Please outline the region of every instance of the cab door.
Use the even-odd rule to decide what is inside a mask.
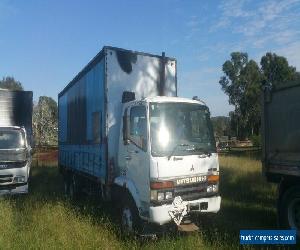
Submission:
[[[128,140],[125,146],[124,155],[125,153],[126,171],[126,177],[130,179],[134,184],[141,200],[148,203],[150,194],[149,193],[149,163],[148,140],[148,132],[147,111],[146,106],[142,105],[138,105],[136,106],[132,106],[128,109],[127,120],[128,124],[127,129]]]

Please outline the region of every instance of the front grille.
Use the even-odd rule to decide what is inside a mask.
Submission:
[[[165,192],[169,191],[174,193],[174,195],[172,199],[160,201],[151,201],[152,205],[157,206],[164,204],[171,204],[176,196],[180,196],[181,197],[183,201],[189,201],[196,200],[201,198],[210,197],[216,195],[216,193],[207,193],[207,182],[203,183],[198,183],[181,186],[180,187],[178,186],[173,189],[171,189],[157,190],[160,192]]]
[[[188,201],[198,199],[207,195],[206,188],[207,190],[207,183],[203,183],[203,184],[190,185],[182,187],[176,187],[174,191],[174,197],[179,196],[185,201]]]
[[[0,175],[0,186],[1,184],[12,183],[13,181],[13,175],[9,174],[11,175]]]
[[[10,162],[1,162],[0,160],[0,170],[3,169],[21,168],[26,166],[27,162],[28,161],[24,161]]]

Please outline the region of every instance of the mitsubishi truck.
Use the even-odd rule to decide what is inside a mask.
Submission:
[[[263,95],[262,124],[262,154],[263,172],[267,180],[278,185],[277,214],[279,226],[282,228],[290,228],[297,229],[297,235],[300,236],[300,81],[296,82],[291,82],[286,84],[281,87],[275,87],[270,84],[265,86]]]
[[[105,46],[58,95],[59,117],[59,167],[64,179],[65,193],[72,198],[76,198],[80,195],[95,193],[101,195],[101,200],[113,202],[115,207],[119,207],[121,228],[124,233],[132,233],[141,232],[146,225],[162,226],[171,224],[182,229],[187,225],[197,226],[187,219],[191,213],[215,213],[219,211],[221,200],[219,193],[219,164],[209,110],[205,103],[197,98],[191,99],[177,97],[177,87],[176,60],[162,55],[155,55]]]
[[[0,89],[0,195],[11,194],[24,194],[28,193],[28,189],[30,170],[32,159],[32,151],[31,147],[32,143],[32,91],[15,91]]]

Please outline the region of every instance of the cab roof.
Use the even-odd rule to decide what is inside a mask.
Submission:
[[[205,102],[201,100],[196,100],[187,98],[175,97],[160,96],[157,96],[153,97],[148,97],[143,99],[143,101],[150,102],[166,103],[166,102],[183,103],[192,103],[197,104],[204,105],[206,106]]]

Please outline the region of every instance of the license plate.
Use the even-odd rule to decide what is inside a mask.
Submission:
[[[207,180],[207,176],[195,176],[193,177],[188,177],[180,179],[178,179],[177,178],[176,183],[177,187],[179,185],[184,185],[198,183],[205,182]]]

